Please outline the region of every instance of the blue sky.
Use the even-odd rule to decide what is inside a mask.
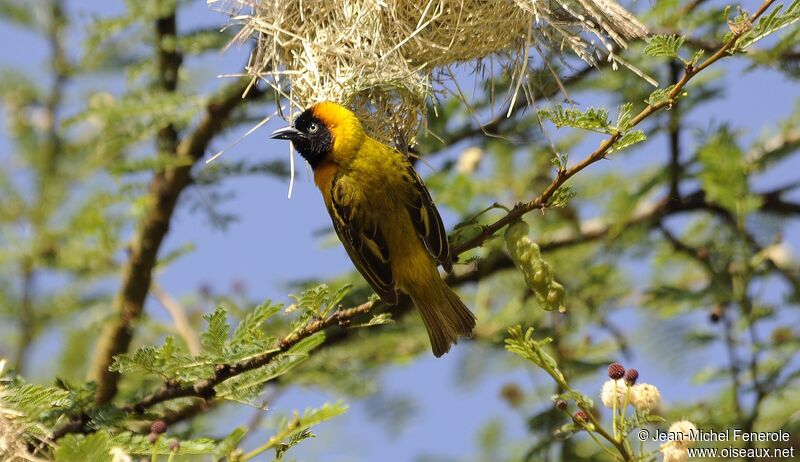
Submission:
[[[288,283],[301,278],[315,277],[322,279],[353,269],[341,246],[324,247],[313,233],[331,226],[319,194],[301,164],[291,201],[286,198],[287,181],[262,177],[241,178],[226,182],[224,190],[235,191],[235,199],[225,205],[225,210],[239,217],[225,232],[211,227],[203,215],[181,208],[177,213],[164,249],[168,251],[192,241],[198,248],[156,277],[160,285],[173,295],[180,296],[195,291],[204,282],[226,293],[235,279],[244,281],[251,298],[287,301]],[[414,397],[417,409],[403,429],[394,435],[369,417],[368,402],[353,402],[349,414],[315,429],[320,438],[302,444],[294,454],[300,460],[353,461],[410,461],[422,453],[465,458],[474,453],[477,433],[485,421],[495,417],[504,419],[510,438],[524,436],[525,422],[499,398],[500,385],[513,380],[525,387],[543,383],[544,377],[524,371],[500,373],[469,387],[458,386],[456,369],[470,352],[470,346],[460,346],[440,360],[427,355],[408,365],[392,367],[383,374],[381,382],[383,394]],[[746,72],[743,60],[725,62],[726,97],[696,111],[690,119],[695,128],[706,128],[714,121],[728,121],[755,140],[769,121],[780,120],[793,111],[800,96],[800,86],[771,71]],[[45,66],[46,45],[27,32],[2,24],[0,28],[1,42],[24,44],[0,48],[0,62],[32,70]],[[649,382],[660,384],[666,403],[677,402],[706,390],[690,386],[688,376],[669,373],[672,367],[656,355],[634,358],[634,362]],[[287,143],[268,139],[267,134],[285,123],[276,119],[226,153],[225,160],[288,158]],[[314,390],[297,390],[282,395],[271,407],[285,413],[339,398]],[[211,75],[238,72],[246,56],[246,50],[234,48],[226,52],[201,58],[197,63]],[[204,1],[198,1],[181,14],[178,25],[184,30],[197,25],[222,25],[227,18],[208,9]],[[649,151],[626,157],[624,162],[605,162],[597,168],[634,169],[666,158],[663,141],[646,144]],[[89,11],[102,17],[122,10],[121,2],[88,1],[72,2],[71,13],[82,24],[90,20]],[[800,163],[796,158],[775,173],[759,179],[756,186],[769,188],[797,177],[791,173],[800,171]],[[248,420],[254,411],[238,406],[223,413],[222,427]],[[634,308],[618,313],[616,322],[630,333],[642,321]],[[212,146],[215,150],[224,148],[248,129],[243,127]],[[35,354],[44,359],[51,353],[55,343],[47,341]],[[4,134],[0,136],[0,160],[8,156],[10,146]],[[603,377],[598,375],[597,380],[581,388],[595,396]],[[794,249],[800,249],[799,232],[787,234]],[[596,98],[579,95],[581,105],[600,104]],[[693,358],[698,367],[714,361],[712,351],[708,358]],[[160,313],[161,307],[151,301],[146,307],[149,313]],[[191,197],[204,194],[201,189],[191,188],[185,193]],[[451,214],[444,214],[447,227],[454,225]],[[77,45],[80,33],[68,39]],[[118,91],[120,82],[107,82]],[[743,2],[742,7],[749,8],[756,2]],[[635,268],[647,262],[630,262]],[[79,101],[68,101],[74,109]],[[690,133],[684,142],[692,144]],[[800,232],[796,222],[792,229]]]

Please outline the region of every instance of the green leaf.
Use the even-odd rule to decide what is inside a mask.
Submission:
[[[724,127],[711,136],[698,152],[698,158],[703,168],[699,174],[700,179],[708,201],[718,204],[735,214],[746,213],[759,206],[758,199],[750,194],[749,189],[747,168],[745,164],[744,154],[736,142],[733,135],[727,128]]]
[[[290,348],[287,352],[287,354],[306,354],[320,345],[324,342],[326,337],[324,330],[316,333],[301,340]]]
[[[783,5],[779,5],[772,10],[769,14],[762,16],[752,28],[743,34],[736,43],[734,51],[739,52],[744,50],[760,40],[800,20],[800,0],[795,0],[783,11]]]
[[[12,22],[18,25],[33,28],[37,27],[36,8],[29,4],[29,2],[21,0],[0,0],[0,17],[7,21]]]
[[[283,455],[291,448],[295,446],[304,440],[308,438],[316,436],[308,430],[304,430],[304,431],[291,435],[287,441],[276,446],[276,456],[274,461],[279,461],[283,460]]]
[[[654,106],[658,105],[662,103],[668,99],[669,95],[674,87],[674,85],[670,85],[669,87],[664,88],[660,88],[653,91],[644,102],[649,105]]]
[[[115,175],[123,175],[149,171],[162,171],[183,166],[188,166],[193,164],[193,159],[189,158],[179,157],[169,154],[164,154],[160,155],[124,159],[120,162],[112,164],[109,169],[109,172]]]
[[[234,36],[226,29],[220,32],[219,27],[212,27],[210,28],[203,28],[191,31],[178,37],[177,44],[177,48],[186,54],[198,54],[209,51],[213,51],[217,52],[224,47]]]
[[[394,323],[390,313],[381,313],[373,316],[368,322],[359,324],[351,325],[348,327],[353,328],[369,327],[378,325],[389,324]]]
[[[561,208],[566,206],[572,198],[574,198],[576,194],[573,188],[569,185],[563,185],[557,189],[547,201],[547,208]]]
[[[259,395],[264,384],[290,371],[308,359],[310,351],[316,348],[325,341],[325,332],[318,332],[298,342],[285,353],[279,354],[266,365],[257,369],[245,372],[222,383],[216,389],[217,397],[239,401],[244,401]]]
[[[683,37],[676,35],[654,35],[647,40],[648,44],[644,49],[644,53],[653,57],[664,57],[679,58],[678,53],[685,40]]]
[[[253,398],[260,394],[264,384],[287,373],[307,360],[309,356],[306,354],[296,354],[292,355],[284,354],[279,355],[263,367],[245,372],[226,381],[216,387],[217,397],[230,400],[244,402]]]
[[[620,106],[616,125],[614,128],[620,132],[624,132],[628,131],[631,127],[632,111],[633,103],[627,103]]]
[[[279,312],[282,308],[282,304],[274,304],[270,301],[266,301],[249,312],[239,324],[234,332],[231,342],[232,345],[237,345],[249,342],[258,342],[264,340],[266,337],[263,330],[263,325],[265,321]]]
[[[83,461],[102,462],[111,460],[111,449],[109,436],[104,432],[96,432],[88,435],[82,435],[70,434],[61,439],[58,444],[55,453],[55,462],[68,462]]]
[[[646,140],[647,138],[643,131],[639,130],[635,130],[629,132],[624,135],[609,149],[608,153],[620,151],[635,144]]]
[[[85,110],[64,120],[63,124],[65,128],[69,128],[81,122],[89,122],[106,127],[110,130],[117,130],[123,123],[126,128],[135,125],[143,128],[136,133],[130,134],[132,140],[143,140],[155,134],[162,128],[170,124],[185,126],[191,122],[206,102],[204,98],[177,93],[166,92],[162,93],[154,92],[128,94],[118,100],[107,93],[98,93],[87,98],[88,103]]]
[[[154,446],[149,440],[147,435],[126,432],[115,435],[110,438],[110,446],[121,448],[131,455],[151,455],[154,451]],[[178,455],[197,455],[210,454],[218,447],[214,440],[207,438],[199,438],[197,439],[179,439],[180,444],[178,450],[174,452]],[[160,437],[155,444],[155,454],[168,455],[173,452],[170,446],[174,439],[166,434]]]
[[[276,447],[286,441],[290,441],[294,438],[304,439],[314,435],[307,431],[312,427],[342,414],[347,411],[348,407],[341,402],[337,402],[333,404],[327,403],[317,409],[312,409],[306,410],[302,416],[295,415],[293,418],[285,420],[277,434],[270,438],[269,443]],[[280,452],[281,457],[285,450]],[[300,441],[295,441],[293,445]]]
[[[161,347],[148,346],[139,348],[135,352],[116,356],[110,370],[124,374],[143,371],[158,375],[163,379],[176,379],[184,383],[207,377],[213,373],[211,361],[201,361],[181,351],[176,344],[174,337],[168,336]]]
[[[224,349],[229,337],[230,327],[227,323],[227,312],[224,307],[218,306],[213,313],[202,316],[208,323],[208,327],[206,331],[201,334],[201,343],[204,351],[221,357],[224,353]]]
[[[50,411],[54,408],[68,406],[70,393],[62,389],[34,384],[23,384],[11,384],[0,388],[2,402],[16,410],[21,412],[28,418],[35,419],[40,417],[40,414]]]
[[[241,426],[236,428],[229,434],[219,442],[213,452],[213,459],[215,462],[225,458],[232,459],[232,454],[240,443],[248,433],[248,428],[244,426]]]
[[[549,110],[543,110],[539,111],[539,116],[549,120],[555,124],[559,128],[565,126],[594,131],[602,133],[609,133],[610,124],[608,111],[601,108],[589,108],[585,112],[572,108],[565,108],[559,105]]]
[[[553,341],[550,337],[538,341],[533,339],[534,328],[528,328],[523,335],[521,326],[517,325],[508,330],[509,336],[505,341],[507,350],[518,355],[527,360],[544,369],[549,373],[558,377],[563,383],[565,380],[561,372],[559,371],[557,362],[547,353],[542,348]]]
[[[301,309],[303,313],[299,321],[302,321],[313,315],[319,318],[324,318],[334,310],[340,307],[340,304],[351,288],[351,285],[345,284],[333,292],[326,284],[321,284],[313,288],[307,290],[298,295],[291,295],[297,302],[286,309],[289,312]]]

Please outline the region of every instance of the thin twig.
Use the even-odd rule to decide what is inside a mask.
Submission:
[[[601,143],[596,150],[573,166],[569,168],[559,170],[552,182],[541,194],[529,202],[517,204],[508,214],[491,224],[484,226],[480,233],[467,241],[453,247],[452,254],[456,256],[481,245],[485,241],[505,226],[513,222],[532,210],[546,207],[549,200],[562,185],[576,174],[592,164],[606,157],[614,146],[623,136],[622,132],[617,132]],[[685,87],[693,77],[724,57],[729,56],[728,52],[736,43],[745,30],[740,30],[733,33],[730,39],[716,52],[696,67],[690,64],[685,67],[683,75],[668,94],[666,98],[657,103],[648,105],[631,120],[631,127],[635,127],[648,118],[662,109],[670,107],[677,102]],[[754,22],[765,12],[774,0],[766,0],[761,6],[749,19]]]

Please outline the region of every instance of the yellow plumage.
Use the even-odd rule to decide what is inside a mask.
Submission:
[[[449,271],[452,264],[447,237],[439,215],[425,187],[405,155],[365,134],[360,122],[351,111],[335,103],[326,102],[314,105],[298,118],[289,136],[285,131],[276,132],[279,138],[291,139],[300,153],[312,164],[315,182],[321,192],[335,229],[356,267],[384,301],[393,304],[397,303],[397,291],[408,294],[420,312],[430,338],[434,354],[441,357],[460,336],[470,336],[475,323],[474,317],[457,296],[442,280],[437,269],[437,262]]]

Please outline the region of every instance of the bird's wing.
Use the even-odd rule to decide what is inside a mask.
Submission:
[[[352,185],[345,179],[338,179],[333,182],[328,207],[335,231],[352,261],[358,270],[383,301],[396,305],[398,297],[390,263],[389,249],[376,220],[370,219],[363,214],[357,213],[354,202],[357,196],[353,194]]]
[[[407,163],[407,177],[412,187],[412,193],[406,205],[409,215],[417,233],[430,253],[443,268],[449,273],[452,268],[452,258],[445,228],[439,213],[431,198],[430,194],[412,165]]]

